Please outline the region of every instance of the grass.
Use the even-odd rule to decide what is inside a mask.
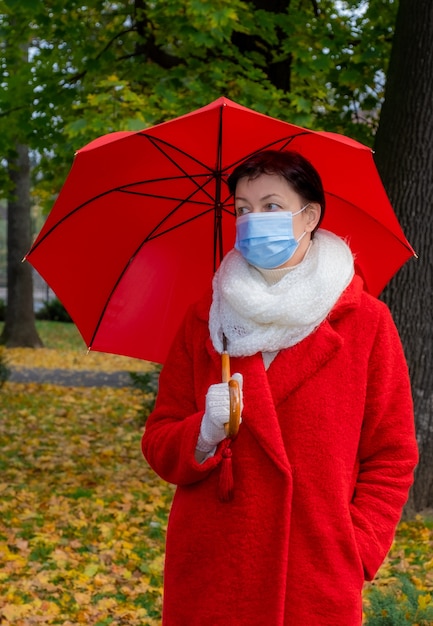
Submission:
[[[0,390],[0,621],[1,625],[28,626],[39,623],[72,626],[83,624],[98,626],[103,624],[159,626],[161,617],[162,577],[165,533],[173,489],[157,477],[145,463],[140,451],[142,398],[138,389],[105,389],[64,388],[51,385],[6,383]],[[433,602],[433,520],[419,516],[400,524],[391,551],[374,581],[364,587],[365,626],[433,625],[430,615]],[[86,357],[86,348],[73,324],[38,321],[37,327],[46,347],[42,349],[6,349],[7,360],[15,366],[29,367],[38,366],[152,371],[153,364],[114,355],[91,353]]]
[[[71,323],[53,322],[40,320],[36,320],[36,328],[40,337],[44,344],[45,348],[50,349],[63,350],[82,351],[86,349],[85,344],[75,325]]]

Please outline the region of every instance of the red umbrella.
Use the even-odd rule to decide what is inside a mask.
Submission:
[[[163,362],[174,335],[188,306],[210,286],[212,276],[222,257],[234,244],[235,229],[233,204],[226,183],[227,177],[238,163],[257,151],[268,148],[298,150],[315,165],[322,177],[327,199],[327,209],[322,227],[346,238],[356,256],[357,270],[362,276],[367,290],[377,296],[393,275],[414,252],[402,232],[375,167],[371,150],[355,141],[333,133],[312,131],[254,112],[222,97],[207,106],[178,118],[141,131],[112,133],[95,140],[77,152],[71,171],[48,218],[26,258],[48,283],[67,309],[90,349]]]

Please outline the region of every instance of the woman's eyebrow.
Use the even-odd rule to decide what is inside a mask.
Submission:
[[[279,198],[281,199],[284,197],[279,194],[275,192],[276,193],[271,193],[266,195],[259,199],[262,201],[268,200],[269,199],[273,197]]]
[[[264,201],[269,199],[273,197],[276,197],[281,199],[284,197],[277,193],[271,193],[264,196],[259,199],[260,201]],[[248,202],[248,199],[240,196],[236,196],[234,200],[238,200]]]

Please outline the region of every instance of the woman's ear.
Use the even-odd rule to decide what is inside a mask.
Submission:
[[[305,228],[307,232],[312,232],[316,227],[320,220],[321,212],[321,208],[319,203],[314,202],[309,204],[305,210],[306,216],[306,221]]]

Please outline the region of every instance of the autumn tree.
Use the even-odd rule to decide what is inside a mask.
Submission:
[[[411,508],[418,511],[433,506],[433,369],[432,365],[433,345],[432,299],[433,289],[433,215],[430,205],[433,194],[433,120],[431,115],[433,96],[433,5],[431,0],[400,0],[394,40],[387,79],[386,94],[375,144],[377,165],[400,221],[419,258],[406,264],[389,285],[384,295],[392,310],[404,344],[411,374],[420,457],[410,503]]]
[[[47,85],[39,99],[49,96],[57,103],[60,94],[74,92],[70,110],[63,106],[61,116],[63,132],[44,153],[48,157],[39,163],[43,175],[38,187],[48,193],[59,188],[70,165],[73,151],[99,135],[116,130],[134,130],[158,123],[202,106],[223,95],[261,112],[301,125],[344,132],[371,145],[377,121],[377,108],[383,96],[384,73],[389,52],[396,6],[387,0],[371,0],[366,11],[355,11],[364,1],[345,2],[305,0],[295,3],[285,0],[262,1],[222,0],[173,0],[169,3],[137,1],[120,3],[80,3],[70,0],[67,11],[59,6],[51,11],[52,45],[39,49],[38,62],[48,69],[50,62],[57,67],[56,74],[58,97],[53,98],[53,89]],[[335,8],[346,6],[346,13]]]
[[[9,127],[2,136],[2,142],[6,142],[3,154],[5,158],[7,181],[7,274],[8,296],[4,327],[0,341],[9,346],[18,346],[37,347],[42,345],[35,326],[33,310],[33,287],[31,267],[21,262],[31,243],[30,204],[30,194],[31,180],[29,151],[26,134],[29,128],[28,121],[22,116],[23,108],[19,101],[31,97],[30,79],[30,66],[28,60],[28,24],[19,18],[23,15],[18,11],[4,16],[2,22],[6,29],[7,35],[2,42],[3,64],[3,87],[4,93],[10,94],[8,122]],[[18,39],[13,36],[20,32]]]
[[[8,296],[4,326],[0,341],[10,347],[15,346],[37,347],[41,345],[34,322],[32,271],[31,266],[21,261],[31,245],[31,205],[36,201],[42,202],[48,193],[47,204],[52,202],[54,190],[58,188],[58,179],[52,173],[58,160],[56,147],[68,144],[63,131],[65,121],[79,90],[70,88],[64,77],[73,71],[72,58],[65,43],[70,38],[79,44],[80,37],[74,38],[71,32],[64,28],[69,9],[62,0],[46,3],[39,0],[24,2],[6,0],[0,3],[0,41],[2,76],[2,87],[0,98],[0,147],[3,158],[0,167],[0,189],[7,202],[8,211],[7,230],[7,284]],[[41,169],[33,167],[33,179],[31,179],[30,155],[40,164],[48,154],[49,165],[43,174]],[[54,27],[52,21],[57,11],[65,19]],[[81,29],[81,38],[84,42],[83,24],[77,22]]]
[[[31,244],[30,203],[30,163],[28,146],[16,143],[14,153],[9,154],[8,164],[9,178],[11,185],[11,194],[8,200],[7,207],[8,220],[7,225],[7,268],[8,302],[6,309],[4,329],[0,338],[0,343],[4,343],[10,347],[39,347],[43,345],[36,329],[33,310],[33,284],[31,267],[22,261]]]

